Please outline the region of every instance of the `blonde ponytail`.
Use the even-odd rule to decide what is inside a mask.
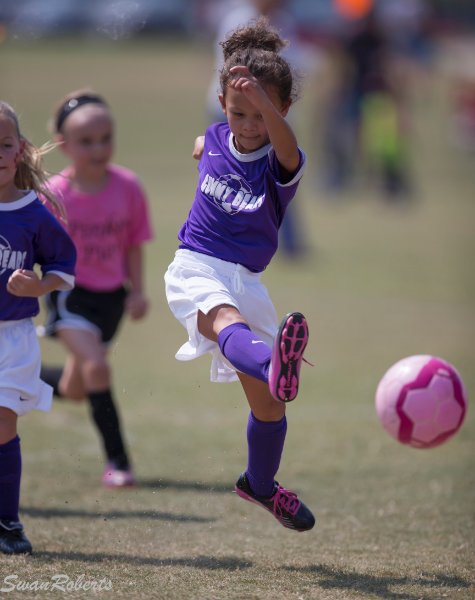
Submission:
[[[14,183],[17,188],[21,190],[32,190],[50,202],[59,217],[64,220],[66,216],[64,208],[61,202],[52,193],[48,188],[47,181],[50,174],[44,169],[42,160],[43,156],[55,148],[58,144],[47,143],[38,148],[20,133],[19,121],[14,109],[6,102],[0,100],[0,116],[2,114],[12,121],[15,126],[18,137],[22,145],[22,153],[18,162]]]
[[[38,148],[22,135],[20,135],[20,139],[23,144],[23,148],[22,155],[18,164],[14,182],[17,188],[25,190],[33,190],[39,195],[45,198],[53,207],[62,220],[66,219],[65,211],[62,204],[58,199],[49,189],[47,185],[47,181],[50,175],[43,167],[43,157],[59,144],[47,143]]]

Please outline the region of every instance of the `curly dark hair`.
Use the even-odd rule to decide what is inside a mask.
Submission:
[[[285,104],[294,102],[298,95],[296,87],[295,77],[289,64],[279,53],[289,43],[280,37],[278,31],[271,26],[265,17],[261,17],[245,26],[237,28],[220,44],[223,48],[224,64],[220,72],[220,85],[224,96],[229,82],[236,77],[230,70],[233,66],[246,66],[254,77],[258,79],[261,84],[275,87],[281,101]]]

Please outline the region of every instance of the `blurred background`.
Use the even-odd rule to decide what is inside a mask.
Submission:
[[[191,157],[194,138],[202,133],[212,117],[219,64],[217,40],[250,13],[277,8],[271,19],[291,41],[288,56],[300,78],[300,96],[290,115],[309,163],[299,192],[285,225],[277,258],[265,274],[279,313],[295,308],[294,283],[301,291],[298,301],[313,315],[318,327],[319,366],[309,375],[319,386],[344,384],[353,394],[354,376],[367,385],[363,400],[370,405],[378,374],[402,356],[421,352],[438,354],[467,371],[473,367],[475,283],[471,261],[475,255],[475,5],[466,0],[102,0],[0,0],[0,96],[16,108],[24,134],[39,146],[52,137],[47,124],[57,103],[68,92],[88,85],[107,98],[115,117],[117,134],[115,161],[136,171],[148,193],[157,237],[149,251],[148,274],[152,307],[147,334],[167,326],[177,343],[183,334],[170,315],[164,298],[162,276],[177,245],[177,232],[189,210],[196,183],[196,164]],[[67,164],[59,148],[45,157],[48,169],[55,173]],[[128,327],[124,342],[141,345],[142,325]],[[147,353],[141,366],[147,379],[153,379],[152,357]],[[175,367],[172,348],[163,352],[167,365]],[[45,342],[45,353],[59,352],[54,344]]]
[[[407,200],[417,195],[419,188],[414,150],[418,133],[417,103],[424,103],[435,94],[446,105],[443,136],[448,145],[456,151],[474,153],[475,142],[475,4],[469,0],[100,0],[1,0],[0,5],[0,49],[3,67],[10,50],[53,40],[72,40],[78,53],[96,45],[118,47],[125,43],[131,47],[145,44],[191,45],[197,51],[215,53],[209,64],[209,82],[200,127],[221,116],[216,111],[217,72],[220,62],[217,41],[231,29],[250,17],[265,13],[290,41],[289,58],[300,78],[310,109],[294,111],[296,124],[300,115],[305,115],[301,129],[307,153],[314,159],[312,177],[316,192],[324,196],[340,197],[348,191],[353,192],[362,183],[375,185],[386,199]],[[289,254],[302,255],[309,245],[296,212],[284,233],[283,248]],[[1,86],[2,95],[8,94],[8,79],[4,71]],[[448,86],[442,91],[438,85],[443,76]]]
[[[84,407],[58,402],[49,415],[35,414],[21,421],[25,471],[22,494],[28,530],[38,546],[55,550],[65,569],[88,573],[110,558],[115,577],[131,595],[126,570],[139,571],[149,599],[166,584],[157,576],[166,568],[171,572],[169,597],[215,597],[222,578],[234,590],[237,578],[250,597],[257,595],[248,578],[256,577],[260,598],[274,598],[278,588],[289,598],[304,597],[303,578],[318,598],[355,598],[355,590],[372,589],[371,598],[473,598],[474,533],[475,411],[470,406],[462,430],[443,447],[425,452],[404,447],[389,438],[378,423],[374,409],[375,388],[388,366],[411,354],[436,354],[454,364],[462,375],[473,405],[475,317],[475,3],[471,0],[294,0],[279,3],[278,21],[290,43],[289,56],[300,76],[300,97],[290,113],[299,141],[309,160],[276,258],[263,276],[279,314],[301,309],[312,327],[307,356],[316,368],[305,367],[300,397],[291,407],[282,481],[301,492],[320,519],[316,537],[283,540],[272,522],[236,505],[229,489],[244,461],[246,408],[239,386],[210,385],[207,358],[184,364],[173,359],[185,333],[169,312],[164,295],[163,276],[177,245],[177,232],[189,211],[196,184],[196,163],[191,157],[194,139],[209,124],[216,95],[217,39],[257,3],[210,0],[0,0],[0,96],[17,110],[23,132],[38,146],[52,137],[47,125],[57,103],[68,92],[88,85],[107,99],[116,122],[116,162],[136,171],[149,195],[156,237],[147,248],[147,285],[152,310],[143,323],[126,322],[112,350],[116,387],[141,486],[130,496],[98,491],[101,454]],[[217,520],[205,524],[198,522],[138,519],[144,510],[187,514],[210,509]],[[229,555],[248,561],[241,570],[207,568],[203,557]],[[52,340],[41,340],[45,362],[61,363],[62,348]],[[45,157],[48,169],[55,173],[67,164],[59,148]],[[52,561],[47,551],[37,565],[39,577]],[[98,503],[116,517],[97,519]],[[324,591],[317,586],[328,571],[333,578]],[[168,567],[153,562],[158,551]],[[388,589],[395,583],[401,586],[399,594]],[[269,572],[268,588],[261,574]]]
[[[70,34],[104,36],[114,38],[125,37],[150,33],[194,35],[208,36],[234,5],[245,4],[245,0],[20,0],[13,2],[4,0],[0,5],[0,19],[4,28],[13,39],[21,39]],[[417,22],[423,15],[431,33],[454,33],[473,28],[475,21],[475,8],[471,0],[288,0],[286,4],[289,11],[298,20],[302,35],[312,38],[327,38],[348,25],[348,19],[362,17],[373,5],[380,17],[395,35],[398,28],[400,36],[407,35],[417,27]]]
[[[292,281],[302,290],[300,301],[316,314],[324,357],[319,369],[329,368],[328,386],[339,385],[331,378],[350,361],[350,373],[385,367],[403,356],[423,351],[441,355],[462,368],[473,365],[473,347],[475,287],[471,261],[475,254],[474,219],[475,195],[475,4],[467,0],[188,0],[0,0],[0,95],[17,109],[23,131],[38,146],[52,137],[47,124],[57,103],[69,91],[89,85],[108,99],[117,123],[116,161],[136,171],[149,194],[157,239],[151,246],[148,273],[153,301],[150,332],[167,324],[178,341],[180,329],[170,318],[160,279],[177,245],[176,233],[189,210],[196,183],[196,164],[191,158],[193,140],[209,124],[217,91],[217,40],[251,12],[279,9],[271,18],[291,40],[289,59],[300,76],[300,97],[290,113],[301,145],[308,157],[307,171],[293,210],[286,221],[276,263],[268,271],[269,288],[278,281],[275,297],[278,313],[294,307]],[[46,156],[47,167],[55,173],[66,165],[62,153],[58,150]],[[173,363],[173,352],[167,348],[166,361]],[[54,352],[54,345],[46,344],[45,352]],[[348,373],[348,390],[354,384]]]

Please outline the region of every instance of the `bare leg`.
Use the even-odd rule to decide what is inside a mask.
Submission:
[[[65,363],[61,377],[58,386],[61,396],[79,401],[86,399],[87,394],[82,375],[82,362],[73,354],[68,354]]]
[[[208,314],[198,311],[198,328],[201,334],[212,341],[217,342],[218,340],[218,335],[222,329],[234,323],[246,323],[245,319],[235,307],[228,305],[220,305],[210,310]]]
[[[70,329],[64,329],[59,332],[60,339],[69,351],[70,355],[60,384],[61,392],[64,390],[66,396],[76,398],[83,398],[85,392],[106,390],[111,386],[111,374],[109,365],[107,361],[107,350],[96,334],[86,330]]]
[[[286,404],[278,402],[272,397],[267,384],[248,375],[241,373],[237,373],[251,410],[257,419],[264,422],[281,420],[285,414]]]
[[[8,442],[14,438],[17,434],[17,414],[10,409],[5,407],[0,407],[0,444],[4,444]]]
[[[61,340],[68,350],[70,355],[61,383],[70,396],[76,393],[79,398],[83,394],[87,395],[90,405],[92,419],[101,437],[108,464],[103,477],[103,483],[108,486],[119,487],[133,483],[133,478],[130,472],[130,466],[121,429],[119,415],[112,389],[111,370],[107,360],[107,349],[98,336],[89,331],[82,330],[64,329],[60,333]]]

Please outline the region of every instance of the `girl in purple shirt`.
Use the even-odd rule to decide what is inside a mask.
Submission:
[[[286,403],[294,399],[298,391],[300,368],[308,338],[308,326],[304,316],[297,312],[289,313],[277,328],[276,314],[266,288],[260,281],[261,274],[277,250],[278,231],[288,206],[295,195],[305,165],[305,156],[298,146],[294,133],[285,118],[294,98],[293,81],[290,65],[278,54],[285,44],[264,18],[250,25],[237,29],[223,42],[224,64],[220,75],[221,93],[218,97],[228,122],[211,124],[204,137],[196,139],[194,155],[199,159],[199,178],[195,198],[187,219],[179,233],[180,246],[165,276],[167,299],[172,312],[187,330],[189,338],[175,356],[180,360],[190,360],[206,353],[212,354],[211,381],[239,380],[251,409],[247,426],[248,466],[236,482],[235,490],[239,496],[270,511],[284,527],[305,532],[314,526],[315,520],[311,512],[295,493],[282,487],[275,480],[283,449],[287,425],[285,414]]]
[[[0,100],[0,554],[29,554],[33,548],[24,533],[19,517],[19,501],[22,463],[20,441],[17,431],[17,418],[34,409],[46,411],[51,407],[52,389],[40,380],[40,350],[32,318],[39,313],[38,297],[58,289],[70,289],[74,284],[74,272],[76,253],[73,243],[63,227],[39,200],[37,194],[43,193],[61,213],[61,207],[44,187],[45,174],[41,166],[41,150],[35,148],[20,132],[17,116],[11,106]],[[33,269],[35,263],[41,266],[41,277]]]

